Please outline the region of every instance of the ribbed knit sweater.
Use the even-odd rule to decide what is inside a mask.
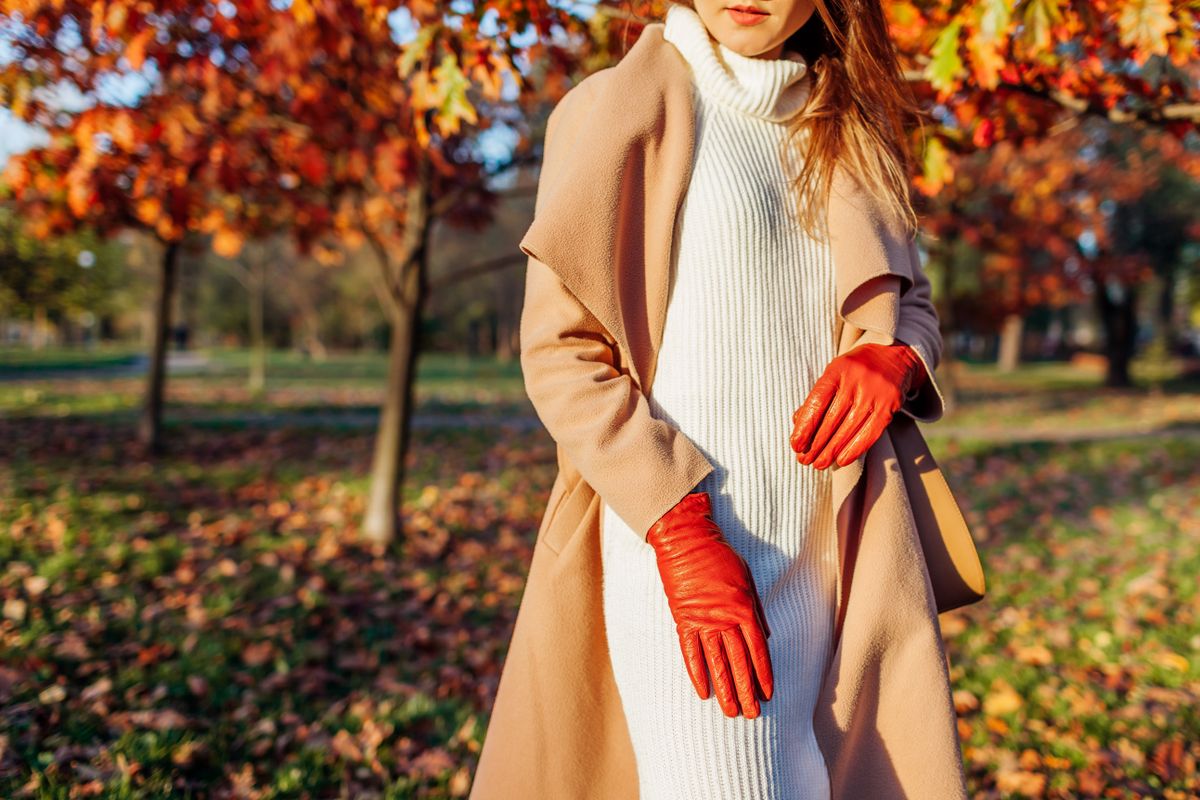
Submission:
[[[712,496],[715,522],[751,568],[768,620],[775,691],[757,719],[724,716],[714,695],[702,701],[689,681],[653,548],[605,503],[601,512],[604,613],[610,656],[636,756],[642,800],[823,800],[829,796],[828,775],[811,724],[832,636],[837,558],[829,472],[798,463],[788,443],[793,414],[835,354],[835,276],[828,246],[806,236],[796,218],[791,179],[798,163],[798,145],[783,153],[787,119],[801,107],[809,89],[806,64],[797,53],[773,60],[741,56],[712,39],[694,9],[672,4],[663,32],[689,62],[697,86],[694,168],[676,226],[672,288],[649,406],[654,416],[670,421],[695,443],[716,468],[698,487]]]

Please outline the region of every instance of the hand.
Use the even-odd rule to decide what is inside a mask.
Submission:
[[[898,341],[891,345],[872,343],[858,345],[830,362],[804,402],[793,415],[794,428],[788,440],[800,463],[823,469],[835,462],[841,467],[853,462],[879,438],[909,393],[918,388],[928,377],[921,361],[912,347]]]
[[[726,716],[737,717],[739,701],[745,718],[755,718],[761,713],[752,682],[756,673],[764,701],[773,695],[773,679],[766,639],[771,634],[751,573],[744,559],[730,545],[711,516],[711,499],[707,492],[690,492],[651,527],[645,540],[655,548],[658,566],[677,629],[687,670],[700,699],[709,698],[709,674],[719,703]]]

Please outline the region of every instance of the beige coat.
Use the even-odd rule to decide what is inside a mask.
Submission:
[[[679,430],[650,415],[648,400],[669,297],[671,253],[676,212],[686,190],[692,157],[694,108],[688,64],[652,23],[618,64],[589,75],[563,97],[550,116],[533,223],[520,244],[529,259],[520,335],[525,386],[540,419],[556,441],[559,470],[541,526],[471,795],[472,800],[621,800],[638,797],[635,759],[607,653],[602,612],[600,544],[601,496],[635,530],[643,532],[714,468]],[[936,421],[943,413],[942,394],[932,377],[865,455],[833,474],[841,561],[837,646],[828,664],[814,725],[829,768],[836,800],[949,800],[966,796],[956,722],[935,602],[921,540],[936,540],[940,525],[966,526],[913,420]],[[864,342],[904,341],[915,347],[932,375],[942,352],[937,318],[914,244],[876,202],[843,178],[827,212],[836,276],[838,354]]]

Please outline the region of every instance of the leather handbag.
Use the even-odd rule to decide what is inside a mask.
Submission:
[[[910,498],[938,612],[944,612],[977,602],[984,597],[986,589],[984,573],[978,552],[961,510],[914,419],[906,414],[897,413],[888,427],[897,456],[901,473]],[[940,519],[940,525],[920,523]]]

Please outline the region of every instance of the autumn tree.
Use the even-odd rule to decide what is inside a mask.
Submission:
[[[589,50],[586,20],[544,4],[513,0],[452,4],[416,0],[399,4],[338,0],[294,0],[288,9],[261,1],[221,7],[160,3],[153,7],[127,2],[85,4],[11,0],[3,5],[20,52],[0,78],[16,115],[49,131],[52,144],[12,160],[5,176],[42,234],[86,223],[108,233],[130,225],[150,232],[165,245],[154,349],[141,431],[148,444],[159,445],[166,336],[178,254],[185,235],[209,235],[216,252],[233,259],[248,241],[289,230],[303,255],[363,244],[377,258],[377,296],[391,323],[389,378],[373,462],[370,500],[364,528],[370,538],[387,541],[396,531],[421,317],[430,290],[427,272],[430,232],[435,223],[478,225],[486,221],[497,198],[490,181],[498,172],[533,160],[527,115],[566,90],[565,76]],[[150,87],[128,102],[116,102],[96,90],[104,79],[148,66]],[[65,81],[94,103],[69,115],[42,88]],[[490,163],[483,155],[481,136],[509,133],[511,157]],[[462,268],[467,276],[520,262],[516,247]],[[58,47],[61,37],[71,38],[74,49]]]
[[[1081,299],[1082,269],[1072,269],[1070,260],[1078,255],[1077,239],[1086,223],[1078,200],[1087,198],[1082,165],[1077,155],[1082,140],[1076,131],[1023,143],[1000,141],[987,150],[957,157],[953,179],[925,204],[925,231],[934,238],[930,248],[938,267],[944,309],[942,323],[953,328],[960,317],[977,332],[1000,330],[999,362],[1002,369],[1012,369],[1018,361],[1021,329],[1027,311],[1041,304],[1060,306]],[[960,297],[970,308],[960,308]],[[1081,204],[1090,210],[1095,205],[1085,202]]]
[[[913,84],[930,112],[929,137],[924,141],[923,172],[915,183],[929,199],[930,229],[966,237],[992,248],[989,263],[998,280],[1028,289],[1024,298],[1009,297],[1003,360],[1012,363],[1023,311],[1039,296],[1071,284],[1078,276],[1068,272],[1083,259],[1106,333],[1110,385],[1125,385],[1134,330],[1129,321],[1138,283],[1148,274],[1128,252],[1120,259],[1107,251],[1083,252],[1081,242],[1110,240],[1121,220],[1099,213],[1099,194],[1113,187],[1100,179],[1116,155],[1110,151],[1099,157],[1096,139],[1132,139],[1111,129],[1147,130],[1182,142],[1193,136],[1200,117],[1200,91],[1196,8],[1193,4],[1160,0],[1066,3],[1055,0],[977,0],[968,3],[922,2],[888,4],[894,32],[908,64]],[[932,256],[943,259],[956,240],[946,237],[932,243]],[[1087,121],[1089,147],[1065,134]],[[1004,209],[1037,208],[1036,213],[1005,214]],[[990,171],[975,155],[997,159]],[[1121,186],[1124,192],[1139,184],[1131,175]],[[1151,191],[1154,183],[1142,180],[1140,191]],[[982,203],[970,193],[981,193],[991,199]],[[963,214],[973,206],[984,215]]]
[[[1109,354],[1107,384],[1115,386],[1131,386],[1129,367],[1137,337],[1136,303],[1140,293],[1157,281],[1158,354],[1165,355],[1173,344],[1172,301],[1179,274],[1188,265],[1186,248],[1196,241],[1200,225],[1200,184],[1192,174],[1200,162],[1200,152],[1188,152],[1180,141],[1151,132],[1117,130],[1101,144],[1101,158],[1111,163],[1110,179],[1101,184],[1109,202],[1101,206],[1105,213],[1104,235],[1096,242],[1094,257],[1088,260],[1093,270],[1093,284],[1107,289],[1094,291],[1097,315],[1105,323]],[[1106,290],[1114,283],[1120,291]]]
[[[222,206],[244,195],[253,199],[239,208],[287,210],[270,196],[286,194],[271,166],[276,121],[262,114],[260,66],[251,59],[271,32],[277,12],[267,3],[241,3],[233,14],[230,7],[179,2],[52,2],[9,0],[0,4],[4,34],[16,54],[0,71],[0,90],[13,115],[46,131],[50,143],[9,159],[4,175],[33,234],[44,239],[85,225],[106,237],[130,227],[157,239],[162,253],[154,319],[154,335],[138,437],[152,451],[160,450],[167,342],[181,250],[211,235],[217,247],[229,250],[244,234],[228,225]],[[69,97],[82,97],[82,104],[67,103]]]
[[[322,3],[294,3],[288,30],[289,51],[278,54],[283,74],[304,75],[283,112],[307,131],[304,144],[290,152],[300,179],[329,199],[330,223],[325,233],[337,244],[366,246],[376,262],[376,296],[391,326],[387,385],[372,462],[370,495],[362,529],[370,539],[388,542],[397,531],[421,325],[432,287],[429,272],[431,234],[435,224],[478,227],[490,219],[498,198],[492,180],[500,173],[534,160],[529,118],[566,89],[565,77],[588,51],[585,20],[544,4],[509,0],[455,4],[414,2],[402,3],[398,37],[384,6],[338,0]],[[490,255],[440,280],[446,283],[524,261],[515,244],[510,251]],[[507,134],[512,141],[508,156],[490,164],[483,150],[483,137]],[[314,248],[332,247],[317,234],[310,242]]]

